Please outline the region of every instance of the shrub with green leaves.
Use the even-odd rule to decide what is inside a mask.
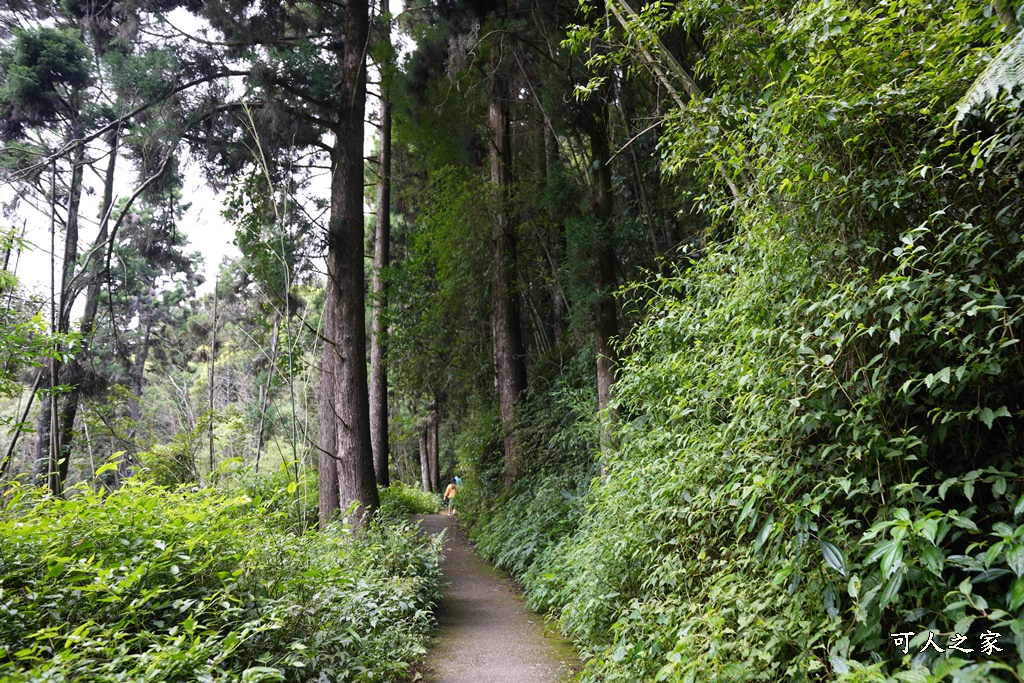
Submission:
[[[292,520],[285,512],[272,513],[259,497],[223,494],[213,490],[173,491],[131,480],[109,496],[79,488],[65,501],[13,484],[5,490],[0,525],[0,679],[13,682],[75,680],[108,681],[373,681],[404,680],[413,661],[422,653],[439,589],[439,547],[408,524],[383,519],[357,532],[343,524],[299,535],[283,530]]]
[[[442,502],[441,498],[437,493],[427,492],[418,487],[408,485],[400,481],[396,481],[380,491],[381,508],[387,513],[407,515],[412,514],[435,514],[440,510]]]
[[[832,2],[651,4],[627,19],[636,40],[659,52],[658,31],[681,30],[700,42],[694,74],[703,92],[671,115],[661,142],[666,171],[692,174],[708,188],[698,202],[716,221],[716,237],[689,254],[693,266],[626,289],[643,321],[622,341],[623,359],[616,391],[620,441],[582,503],[584,510],[560,537],[546,538],[536,524],[552,507],[513,498],[526,518],[513,527],[505,510],[491,515],[495,533],[537,552],[517,554],[482,530],[483,546],[521,572],[532,602],[548,608],[588,653],[584,681],[697,680],[999,681],[1024,679],[1024,459],[1019,445],[1024,418],[1022,335],[1024,316],[1021,84],[991,79],[984,67],[1007,39],[1005,14],[986,3],[899,0],[885,3]],[[601,19],[577,38],[615,29]],[[998,634],[997,650],[984,651],[982,635]],[[949,647],[957,633],[967,636],[962,652]],[[905,654],[893,634],[910,633]],[[925,647],[931,632],[942,651]]]

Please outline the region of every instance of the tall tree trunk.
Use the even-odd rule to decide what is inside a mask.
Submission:
[[[559,215],[553,215],[553,244],[550,249],[550,261],[552,283],[551,292],[552,300],[553,334],[556,346],[560,345],[566,332],[569,309],[568,302],[562,283],[562,260],[567,251],[567,242],[563,217]],[[544,151],[544,177],[545,185],[549,183],[558,163],[558,145],[553,129],[545,122],[543,129]]]
[[[441,483],[439,464],[439,417],[435,406],[431,411],[428,421],[427,446],[431,477],[431,483],[434,491],[443,491],[444,488]]]
[[[427,420],[421,424],[419,436],[419,449],[422,485],[425,492],[432,492],[434,488],[431,475],[430,460],[428,445],[428,434],[429,432]]]
[[[214,409],[215,363],[218,320],[218,293],[219,277],[216,277],[213,295],[214,311],[210,352],[208,386],[209,385],[208,407],[209,423],[209,472],[212,480],[215,466],[215,432]]]
[[[133,425],[131,429],[134,433],[141,418],[141,410],[140,406],[144,390],[145,368],[151,346],[152,332],[156,311],[151,310],[144,315],[141,321],[145,326],[145,330],[141,347],[136,349],[135,357],[130,370],[131,396],[128,402],[129,408],[129,415]]]
[[[492,324],[493,350],[505,456],[503,482],[506,489],[510,488],[516,479],[518,455],[513,433],[515,403],[519,394],[526,387],[526,373],[522,352],[522,337],[515,282],[516,245],[513,225],[509,215],[511,152],[507,106],[507,84],[501,73],[501,45],[499,37],[494,37],[491,49],[491,65],[492,77],[489,122],[491,136],[490,157],[490,178],[497,196],[497,206],[492,235],[493,276],[492,283]]]
[[[110,140],[110,152],[104,179],[103,199],[100,207],[99,230],[93,246],[88,256],[86,279],[86,301],[79,327],[82,340],[80,347],[70,359],[61,376],[61,383],[71,386],[71,390],[64,399],[59,422],[60,428],[60,457],[58,473],[61,482],[66,481],[71,455],[75,422],[85,379],[82,358],[88,354],[97,316],[102,278],[104,247],[108,241],[110,216],[112,212],[113,191],[118,153],[119,137],[115,128]],[[73,273],[69,273],[65,262],[65,284],[62,290],[67,290]],[[70,316],[70,304],[64,303],[62,314]],[[74,231],[77,235],[77,206],[76,202]],[[72,296],[70,292],[62,292],[62,302],[65,296]],[[77,236],[75,250],[77,253]]]
[[[386,326],[384,318],[387,303],[384,273],[389,264],[390,250],[391,142],[391,108],[390,104],[388,64],[381,67],[381,101],[379,171],[377,190],[377,209],[375,239],[374,268],[372,283],[372,304],[369,400],[372,450],[377,484],[383,488],[389,485],[388,389],[386,355]],[[386,16],[388,12],[388,0],[382,0],[381,14]],[[388,40],[390,45],[390,21],[386,21]]]
[[[58,311],[58,330],[66,334],[70,329],[70,315],[74,296],[71,290],[71,281],[74,275],[78,253],[79,231],[79,215],[84,167],[84,143],[80,143],[75,146],[71,182],[66,213],[65,242],[60,293],[60,307]]]
[[[334,381],[323,385],[322,391],[330,391],[334,409],[320,418],[335,434],[335,453],[328,452],[324,457],[336,456],[339,504],[346,507],[356,501],[362,506],[358,519],[379,505],[370,434],[369,405],[366,363],[363,218],[363,160],[362,149],[366,83],[365,53],[368,36],[368,5],[366,0],[351,0],[347,5],[344,27],[344,46],[339,65],[338,121],[334,130],[334,146],[332,155],[331,208],[327,239],[327,307],[330,311],[330,326],[325,326],[324,362],[332,367]]]
[[[612,215],[613,204],[606,105],[602,105],[599,117],[590,136],[594,170],[593,210],[598,223],[594,281],[597,297],[594,315],[598,395],[598,405],[601,416],[600,447],[603,452],[612,446],[612,426],[613,416],[608,413],[612,387],[615,381],[617,357],[610,340],[618,333],[617,311],[614,299],[615,277],[615,258]]]
[[[57,306],[54,316],[55,330],[64,335],[70,330],[70,311],[73,298],[70,287],[78,254],[78,223],[84,167],[84,143],[77,143],[74,148],[66,209],[64,252],[61,270],[60,293],[59,298],[50,304]],[[70,456],[70,442],[65,449],[61,444],[58,417],[58,403],[54,396],[44,400],[37,431],[36,456],[36,481],[44,480],[53,495],[60,495],[66,474]],[[69,377],[59,361],[53,359],[49,360],[51,390],[58,382],[76,385],[76,377]],[[73,140],[77,135],[73,128],[70,136]],[[51,251],[56,247],[51,238]],[[55,209],[51,200],[51,213]],[[51,187],[51,195],[56,188]]]
[[[80,391],[81,374],[61,382],[71,385],[71,389],[61,405],[59,421],[60,431],[58,436],[59,452],[57,475],[59,479],[59,485],[62,490],[66,481],[69,469],[74,430],[80,398]],[[66,368],[70,376],[71,367]]]
[[[102,246],[108,242],[110,219],[113,212],[113,191],[119,142],[117,128],[110,139],[110,154],[105,175],[103,200],[100,209],[99,231],[93,249],[90,254],[86,301],[80,330],[87,344],[92,336],[98,309],[104,265],[105,250]]]
[[[40,416],[36,424],[35,455],[33,465],[33,478],[36,486],[49,486],[49,475],[52,465],[50,432],[52,424],[54,388],[57,384],[56,375],[56,359],[49,357],[46,361],[46,372],[49,391],[42,401]],[[56,286],[55,282],[56,264],[56,160],[51,165],[49,201],[50,219],[50,330],[55,333],[57,324]]]
[[[320,441],[319,470],[319,520],[321,530],[340,508],[337,467],[337,441],[334,389],[336,381],[334,366],[335,354],[328,351],[328,347],[333,344],[326,339],[327,330],[333,329],[333,310],[328,306],[324,313],[324,347],[321,365],[321,393],[319,409],[320,419],[319,437]]]

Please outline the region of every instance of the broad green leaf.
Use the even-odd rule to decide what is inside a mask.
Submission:
[[[966,517],[956,516],[953,520],[954,525],[961,528],[966,529],[973,531],[979,531],[978,527],[974,521]]]
[[[921,552],[921,561],[923,566],[936,575],[940,576],[944,567],[945,557],[941,550],[937,547],[933,545],[926,545]]]
[[[759,552],[771,533],[774,525],[774,517],[772,514],[761,528],[755,539],[754,546],[754,551]]]
[[[903,580],[903,572],[898,572],[892,576],[886,584],[880,596],[880,608],[885,609],[899,593]]]
[[[894,539],[887,542],[887,548],[881,557],[880,564],[883,576],[886,579],[890,578],[899,568],[902,563],[904,552],[902,540]]]
[[[1011,593],[1010,606],[1010,612],[1016,612],[1024,603],[1024,577],[1017,579],[1014,583]]]
[[[921,519],[914,523],[914,527],[917,532],[933,544],[935,543],[938,529],[938,523],[936,519],[932,518],[928,518],[926,519]]]
[[[242,672],[242,683],[277,683],[286,680],[285,676],[281,670],[273,667],[258,666],[248,668]]]
[[[1007,549],[1006,556],[1007,563],[1011,570],[1019,577],[1024,576],[1024,545],[1016,544]]]
[[[834,588],[830,586],[825,590],[824,597],[824,605],[829,616],[833,618],[837,617],[839,614],[838,601],[838,597]]]
[[[996,497],[1000,497],[1004,495],[1006,491],[1006,482],[1005,478],[1001,476],[997,476],[993,484],[993,492]]]
[[[931,680],[929,674],[931,673],[927,667],[916,665],[911,668],[903,671],[896,672],[895,676],[896,680],[902,683],[927,683]]]
[[[834,544],[819,538],[819,543],[825,560],[828,565],[845,577],[846,575],[846,569],[845,558],[839,549]]]

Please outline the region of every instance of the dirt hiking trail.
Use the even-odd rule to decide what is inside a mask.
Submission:
[[[558,683],[568,676],[573,653],[565,644],[545,633],[544,618],[529,611],[510,579],[485,563],[473,552],[465,533],[453,518],[443,515],[415,516],[426,532],[436,534],[448,528],[445,546],[444,578],[449,584],[437,609],[438,627],[434,644],[424,663],[424,680],[428,683]]]

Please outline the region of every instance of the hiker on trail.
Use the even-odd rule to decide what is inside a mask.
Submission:
[[[444,503],[448,508],[448,512],[449,516],[453,514],[454,510],[454,498],[458,492],[459,488],[456,482],[456,478],[452,478],[444,493]]]

